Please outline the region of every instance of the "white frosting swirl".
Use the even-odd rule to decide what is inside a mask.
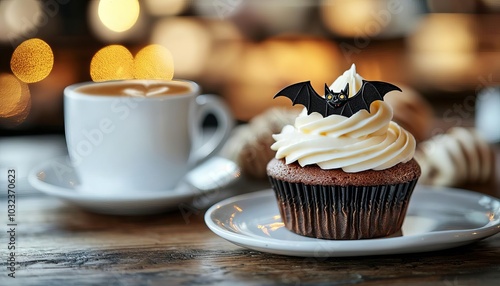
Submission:
[[[349,84],[349,97],[351,97],[355,95],[357,91],[361,88],[363,79],[360,75],[356,73],[356,69],[355,64],[352,64],[351,68],[350,69],[346,71],[334,81],[330,87],[331,90],[338,93],[339,92],[344,89],[347,83]]]
[[[383,170],[394,166],[399,163],[405,163],[412,159],[415,151],[416,143],[414,137],[407,131],[391,120],[393,115],[391,107],[383,101],[374,101],[370,107],[370,112],[362,110],[349,117],[338,115],[332,115],[325,117],[315,112],[308,115],[305,109],[295,121],[295,126],[288,125],[284,127],[281,133],[273,136],[276,141],[271,147],[276,153],[277,160],[284,158],[287,164],[297,161],[302,166],[316,164],[323,169],[332,169],[341,168],[346,172],[358,172],[368,170]],[[346,80],[352,81],[352,77]]]

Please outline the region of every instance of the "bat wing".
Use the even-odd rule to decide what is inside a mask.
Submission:
[[[344,105],[340,107],[335,109],[331,114],[337,114],[349,117],[360,110],[366,109],[364,110],[370,111],[370,107],[371,103],[377,100],[383,100],[383,98],[388,92],[396,90],[400,91],[402,90],[398,87],[389,83],[376,81],[367,81],[363,80],[363,84],[357,94],[350,98]]]
[[[292,100],[293,105],[298,104],[305,106],[309,115],[313,112],[317,112],[325,116],[330,112],[332,108],[328,105],[325,99],[315,92],[309,81],[294,84],[287,87],[278,92],[274,97],[284,96]]]

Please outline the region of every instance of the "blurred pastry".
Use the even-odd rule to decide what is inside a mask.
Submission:
[[[267,164],[274,156],[276,152],[269,148],[275,142],[271,134],[279,133],[285,125],[292,124],[297,116],[299,112],[296,110],[281,108],[272,108],[255,117],[246,124],[241,125],[235,128],[232,135],[224,146],[221,151],[222,156],[233,160],[241,167],[242,174],[252,178],[261,179],[267,178],[266,169]]]
[[[419,182],[423,184],[443,186],[458,186],[467,183],[484,183],[490,180],[494,173],[494,160],[493,151],[489,144],[482,138],[474,128],[453,127],[444,134],[437,135],[419,144],[415,156],[420,165],[422,170],[422,174]]]
[[[419,142],[428,139],[433,123],[434,114],[431,106],[422,96],[410,87],[399,85],[403,91],[402,93],[389,93],[383,98],[393,109],[393,120],[414,135],[415,139]]]

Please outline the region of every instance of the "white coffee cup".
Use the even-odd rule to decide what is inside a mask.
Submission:
[[[82,191],[100,193],[122,193],[174,190],[185,174],[197,163],[210,156],[227,138],[234,121],[226,105],[215,95],[199,95],[200,89],[196,82],[180,80],[167,81],[149,80],[125,80],[96,83],[92,82],[81,83],[69,86],[64,91],[64,116],[66,140],[70,158],[80,180]],[[217,120],[217,129],[209,140],[203,141],[202,123],[208,114],[213,114]]]

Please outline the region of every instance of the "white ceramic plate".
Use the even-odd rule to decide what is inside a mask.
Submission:
[[[239,170],[234,163],[222,158],[216,157],[210,159],[194,169],[186,176],[189,182],[180,184],[176,189],[160,191],[137,190],[137,192],[120,194],[107,194],[105,190],[95,190],[91,193],[83,191],[76,173],[67,156],[50,160],[34,168],[28,176],[29,183],[36,189],[46,194],[59,198],[93,212],[120,215],[130,215],[151,214],[165,211],[181,207],[181,204],[186,204],[192,202],[194,198],[199,197],[208,192],[224,187],[239,178]]]
[[[237,245],[259,251],[283,255],[313,257],[334,257],[380,255],[433,251],[460,246],[488,237],[500,232],[500,201],[495,198],[474,192],[458,189],[417,186],[412,196],[401,234],[394,236],[383,238],[359,240],[325,240],[300,236],[289,231],[283,225],[272,189],[238,196],[224,200],[208,209],[205,215],[205,222],[212,231],[223,238]]]

